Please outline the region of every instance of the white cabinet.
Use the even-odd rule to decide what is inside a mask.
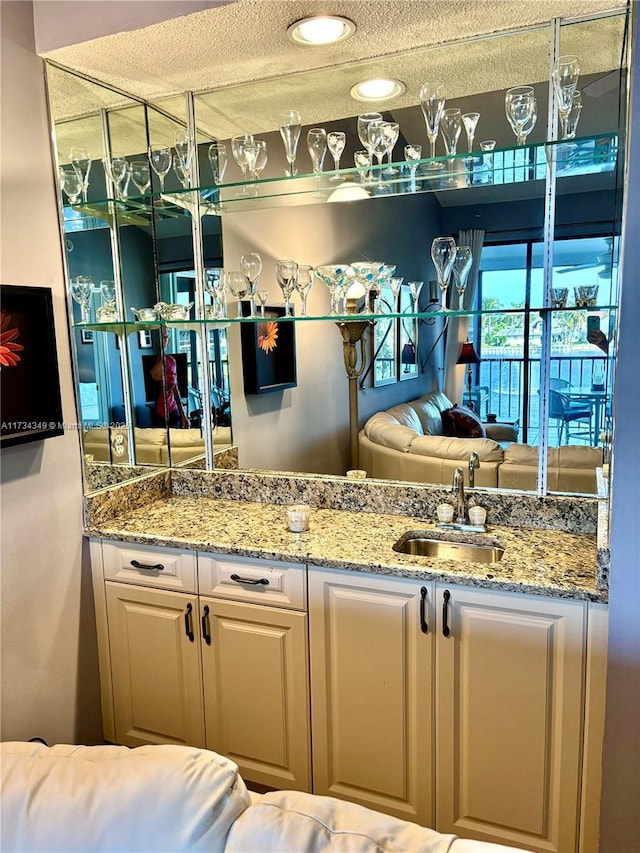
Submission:
[[[197,617],[197,600],[194,596],[110,582],[105,583],[116,742],[131,746],[152,743],[190,744],[201,747],[205,746],[202,683]]]
[[[314,793],[342,797],[427,826],[433,826],[432,751],[432,630],[424,634],[420,625],[431,620],[428,590],[432,585],[375,575],[310,568],[309,577]]]
[[[577,845],[581,766],[586,609],[585,603],[438,584],[436,588],[436,762],[436,826],[438,831],[540,851],[574,851]]]

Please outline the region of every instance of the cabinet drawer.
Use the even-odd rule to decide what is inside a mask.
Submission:
[[[212,596],[300,610],[306,610],[306,565],[257,560],[221,555],[198,553],[199,592],[203,595]]]
[[[191,551],[144,546],[128,543],[116,543],[103,541],[102,545],[104,572],[105,579],[177,591],[193,593],[197,592],[196,564],[196,553]]]

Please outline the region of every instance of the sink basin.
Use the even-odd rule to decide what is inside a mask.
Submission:
[[[443,559],[483,563],[494,563],[500,561],[504,553],[504,549],[495,545],[487,545],[468,542],[434,539],[423,536],[408,537],[400,540],[392,547],[396,552],[417,556],[432,557]]]

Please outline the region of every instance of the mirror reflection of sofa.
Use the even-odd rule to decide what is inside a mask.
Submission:
[[[462,467],[468,483],[468,465],[470,454],[475,451],[480,458],[480,468],[475,471],[475,486],[535,490],[537,485],[538,463],[538,447],[517,443],[517,428],[511,424],[492,423],[482,425],[485,437],[474,438],[446,436],[442,415],[455,407],[441,391],[432,391],[417,399],[374,414],[368,419],[359,435],[360,465],[370,477],[397,480],[451,485],[455,468]],[[602,449],[585,446],[564,446],[548,450],[548,486],[550,490],[596,494],[596,468],[603,464]]]
[[[199,429],[176,429],[136,427],[133,429],[137,464],[168,466],[170,454],[172,464],[178,464],[205,454],[204,439]],[[92,455],[95,462],[127,463],[128,459],[128,439],[126,429],[118,427],[114,428],[99,427],[83,431],[83,453]],[[213,431],[214,447],[231,445],[231,427],[219,427]]]

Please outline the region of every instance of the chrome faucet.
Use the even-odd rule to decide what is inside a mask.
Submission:
[[[454,472],[453,481],[453,491],[455,498],[455,507],[454,512],[456,524],[465,524],[465,512],[464,489],[464,473],[462,467],[457,467]]]
[[[475,470],[480,468],[480,463],[479,456],[477,452],[473,451],[470,455],[468,466],[469,468],[469,484],[470,488],[474,488],[475,484]]]

